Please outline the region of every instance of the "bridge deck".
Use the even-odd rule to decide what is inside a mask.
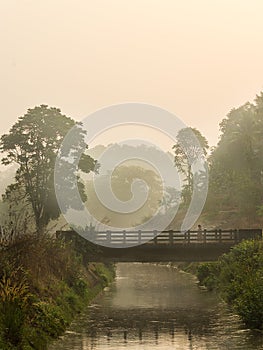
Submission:
[[[209,261],[218,259],[219,256],[227,252],[236,244],[245,239],[262,238],[262,229],[250,229],[234,230],[203,230],[201,239],[198,239],[198,231],[189,231],[185,232],[177,231],[165,231],[161,232],[153,231],[120,231],[88,232],[82,236],[86,236],[88,244],[92,244],[94,249],[89,249],[88,257],[88,261],[133,262],[131,261],[142,262],[179,261]],[[75,231],[60,231],[56,234],[70,240],[74,240],[80,237]]]
[[[160,231],[107,231],[87,232],[82,235],[84,237],[96,244],[114,247],[123,246],[127,247],[141,244],[156,245],[193,244],[191,243],[231,243],[236,244],[245,239],[250,239],[262,236],[262,229],[244,229],[240,230],[236,229],[224,230],[218,229],[220,230],[203,230],[200,238],[197,231],[188,231],[184,232],[171,230],[159,232]]]

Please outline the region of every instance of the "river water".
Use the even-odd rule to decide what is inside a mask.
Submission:
[[[255,350],[263,349],[263,335],[259,332],[253,332],[245,328],[236,316],[229,311],[224,303],[219,300],[217,296],[198,287],[195,277],[167,266],[151,264],[131,263],[119,263],[117,267],[116,281],[100,295],[73,323],[65,335],[51,345],[48,350],[122,350],[126,349],[151,350],[164,350],[168,349],[189,350],[201,350],[205,349],[218,350],[230,349]]]

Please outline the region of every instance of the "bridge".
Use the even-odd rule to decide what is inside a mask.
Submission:
[[[57,231],[56,236],[71,241],[83,252],[85,248],[87,252],[87,261],[106,262],[168,262],[173,261],[177,262],[184,261],[210,261],[217,260],[219,256],[230,251],[231,247],[239,243],[243,240],[252,239],[262,239],[262,229],[233,229],[225,230],[217,229],[215,230],[203,230],[201,240],[198,236],[198,231],[188,231],[184,232],[171,230],[159,232],[155,231],[95,231],[87,232],[81,236],[74,231]],[[84,239],[85,236],[88,240]]]

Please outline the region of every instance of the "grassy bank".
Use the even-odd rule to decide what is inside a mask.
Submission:
[[[114,279],[114,268],[111,264],[107,266],[101,263],[91,264],[83,260],[83,251],[81,255],[73,248],[72,244],[46,237],[39,238],[31,237],[26,237],[18,240],[0,253],[0,349],[7,350],[46,349],[48,342],[62,334],[75,316],[86,306],[97,293]]]
[[[262,240],[251,240],[249,241],[244,241],[232,248],[228,254],[224,254],[218,261],[214,262],[194,264],[183,264],[179,267],[184,270],[195,274],[198,278],[201,285],[205,286],[208,290],[218,292],[224,301],[226,301],[241,318],[246,325],[252,329],[263,329],[263,244]]]

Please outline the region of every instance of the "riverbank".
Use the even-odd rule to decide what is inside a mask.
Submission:
[[[114,279],[114,266],[100,263],[87,263],[87,255],[83,258],[84,251],[78,253],[71,243],[66,243],[61,240],[55,240],[47,236],[40,238],[30,236],[18,240],[7,248],[1,251],[0,258],[0,346],[1,350],[26,350],[37,349],[42,350],[46,349],[49,342],[64,333],[71,322],[105,286]]]
[[[263,244],[262,240],[251,240],[244,241],[233,247],[229,253],[222,255],[218,261],[203,263],[179,264],[178,268],[196,275],[199,281],[200,285],[204,286],[210,291],[216,291],[227,304],[231,307],[234,312],[238,314],[246,326],[252,329],[257,329],[262,331],[263,327]]]

